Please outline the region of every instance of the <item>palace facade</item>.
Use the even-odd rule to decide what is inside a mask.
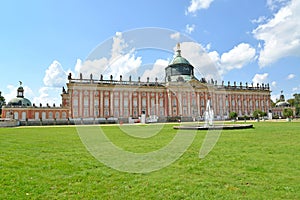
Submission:
[[[130,76],[127,80],[123,80],[122,75],[116,80],[111,75],[109,79],[104,79],[102,74],[99,79],[94,79],[92,74],[87,78],[83,78],[81,73],[79,78],[73,78],[71,73],[68,76],[67,89],[63,87],[61,96],[62,102],[61,106],[37,105],[32,105],[30,101],[24,97],[24,91],[21,81],[17,93],[17,97],[9,101],[8,104],[2,107],[2,118],[8,118],[18,120],[26,125],[35,124],[38,122],[41,124],[69,124],[77,120],[83,121],[103,122],[110,120],[114,122],[130,122],[134,119],[138,119],[143,115],[147,117],[155,116],[160,121],[169,121],[176,119],[180,119],[184,121],[200,120],[203,119],[208,100],[214,112],[215,119],[227,119],[230,112],[235,112],[240,116],[251,116],[255,110],[259,110],[269,113],[271,108],[270,89],[268,84],[255,85],[246,83],[245,84],[233,82],[233,85],[230,82],[218,84],[216,80],[197,79],[194,75],[194,67],[182,55],[179,44],[176,55],[172,61],[165,69],[165,81],[160,83],[156,77],[154,82],[147,78],[147,82],[142,82],[140,79],[133,81]]]
[[[251,116],[254,110],[260,110],[269,113],[271,108],[270,89],[269,84],[259,84],[255,85],[246,83],[243,86],[242,82],[230,84],[230,82],[218,84],[216,80],[197,79],[194,75],[194,68],[182,55],[179,44],[175,57],[172,61],[165,69],[165,81],[160,83],[156,77],[154,82],[149,81],[149,76],[146,82],[142,82],[139,77],[135,82],[130,76],[127,80],[123,80],[122,75],[117,80],[110,76],[110,79],[104,79],[102,74],[99,79],[93,79],[92,73],[89,78],[83,78],[81,73],[79,78],[73,78],[71,73],[68,77],[67,89],[63,88],[62,97],[62,108],[67,109],[69,117],[73,119],[106,119],[111,118],[123,120],[140,117],[143,113],[147,116],[156,116],[162,121],[172,118],[180,118],[187,121],[203,118],[208,100],[210,100],[210,104],[214,112],[215,118],[220,119],[227,119],[230,112],[235,112],[240,116]]]

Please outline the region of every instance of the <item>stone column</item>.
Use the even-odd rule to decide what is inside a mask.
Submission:
[[[123,117],[123,95],[124,91],[120,91],[119,94],[119,109],[120,107],[119,116],[122,117]]]
[[[188,112],[188,116],[191,116],[191,101],[190,103],[191,99],[191,92],[188,91],[187,94],[187,105],[188,109],[187,107]]]
[[[114,102],[114,98],[113,91],[111,91],[110,94],[110,116],[114,116],[114,104],[113,106]]]
[[[182,115],[182,107],[183,109],[182,100],[182,95],[181,91],[178,91],[178,103],[179,113],[177,114]]]
[[[99,105],[100,111],[100,117],[104,117],[104,111],[103,96],[103,92],[104,91],[100,90],[100,101]]]
[[[158,99],[159,92],[155,92],[155,115],[159,116],[159,97]]]

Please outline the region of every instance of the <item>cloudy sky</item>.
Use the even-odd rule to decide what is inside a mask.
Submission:
[[[75,0],[58,1],[54,0],[46,1],[29,1],[1,1],[0,23],[1,27],[0,38],[0,65],[1,69],[0,90],[7,101],[16,96],[16,89],[22,80],[26,97],[36,104],[43,103],[61,103],[61,88],[66,85],[67,74],[71,72],[75,78],[81,72],[87,79],[92,72],[94,78],[98,78],[102,73],[106,79],[112,74],[117,80],[120,74],[126,77],[130,75],[135,79],[139,76],[144,80],[148,77],[153,81],[157,76],[160,80],[164,80],[164,68],[172,59],[177,42],[181,43],[182,55],[187,58],[194,67],[198,78],[204,77],[218,80],[254,83],[270,83],[272,91],[272,100],[278,98],[282,89],[287,98],[291,98],[294,93],[300,93],[300,0],[183,0],[179,1],[167,0],[140,1],[136,0],[83,1]]]

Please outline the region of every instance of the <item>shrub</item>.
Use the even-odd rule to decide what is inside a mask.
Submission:
[[[237,113],[235,112],[230,112],[229,114],[229,118],[232,119],[236,119],[237,115]]]
[[[258,119],[258,118],[263,116],[263,112],[259,110],[255,110],[252,115],[253,115],[253,118]]]
[[[289,117],[293,116],[293,112],[291,108],[285,108],[283,111],[283,115],[285,118],[289,118]]]

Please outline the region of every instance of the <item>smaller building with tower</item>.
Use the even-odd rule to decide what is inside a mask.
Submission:
[[[38,105],[32,104],[31,101],[24,96],[24,88],[22,87],[22,83],[20,80],[20,85],[17,90],[17,96],[9,101],[7,104],[2,107],[2,118],[10,119],[19,121],[21,125],[26,125],[61,124],[67,124],[68,122],[69,115],[68,109],[64,108],[60,106],[52,105],[47,104],[43,106],[42,104]]]

